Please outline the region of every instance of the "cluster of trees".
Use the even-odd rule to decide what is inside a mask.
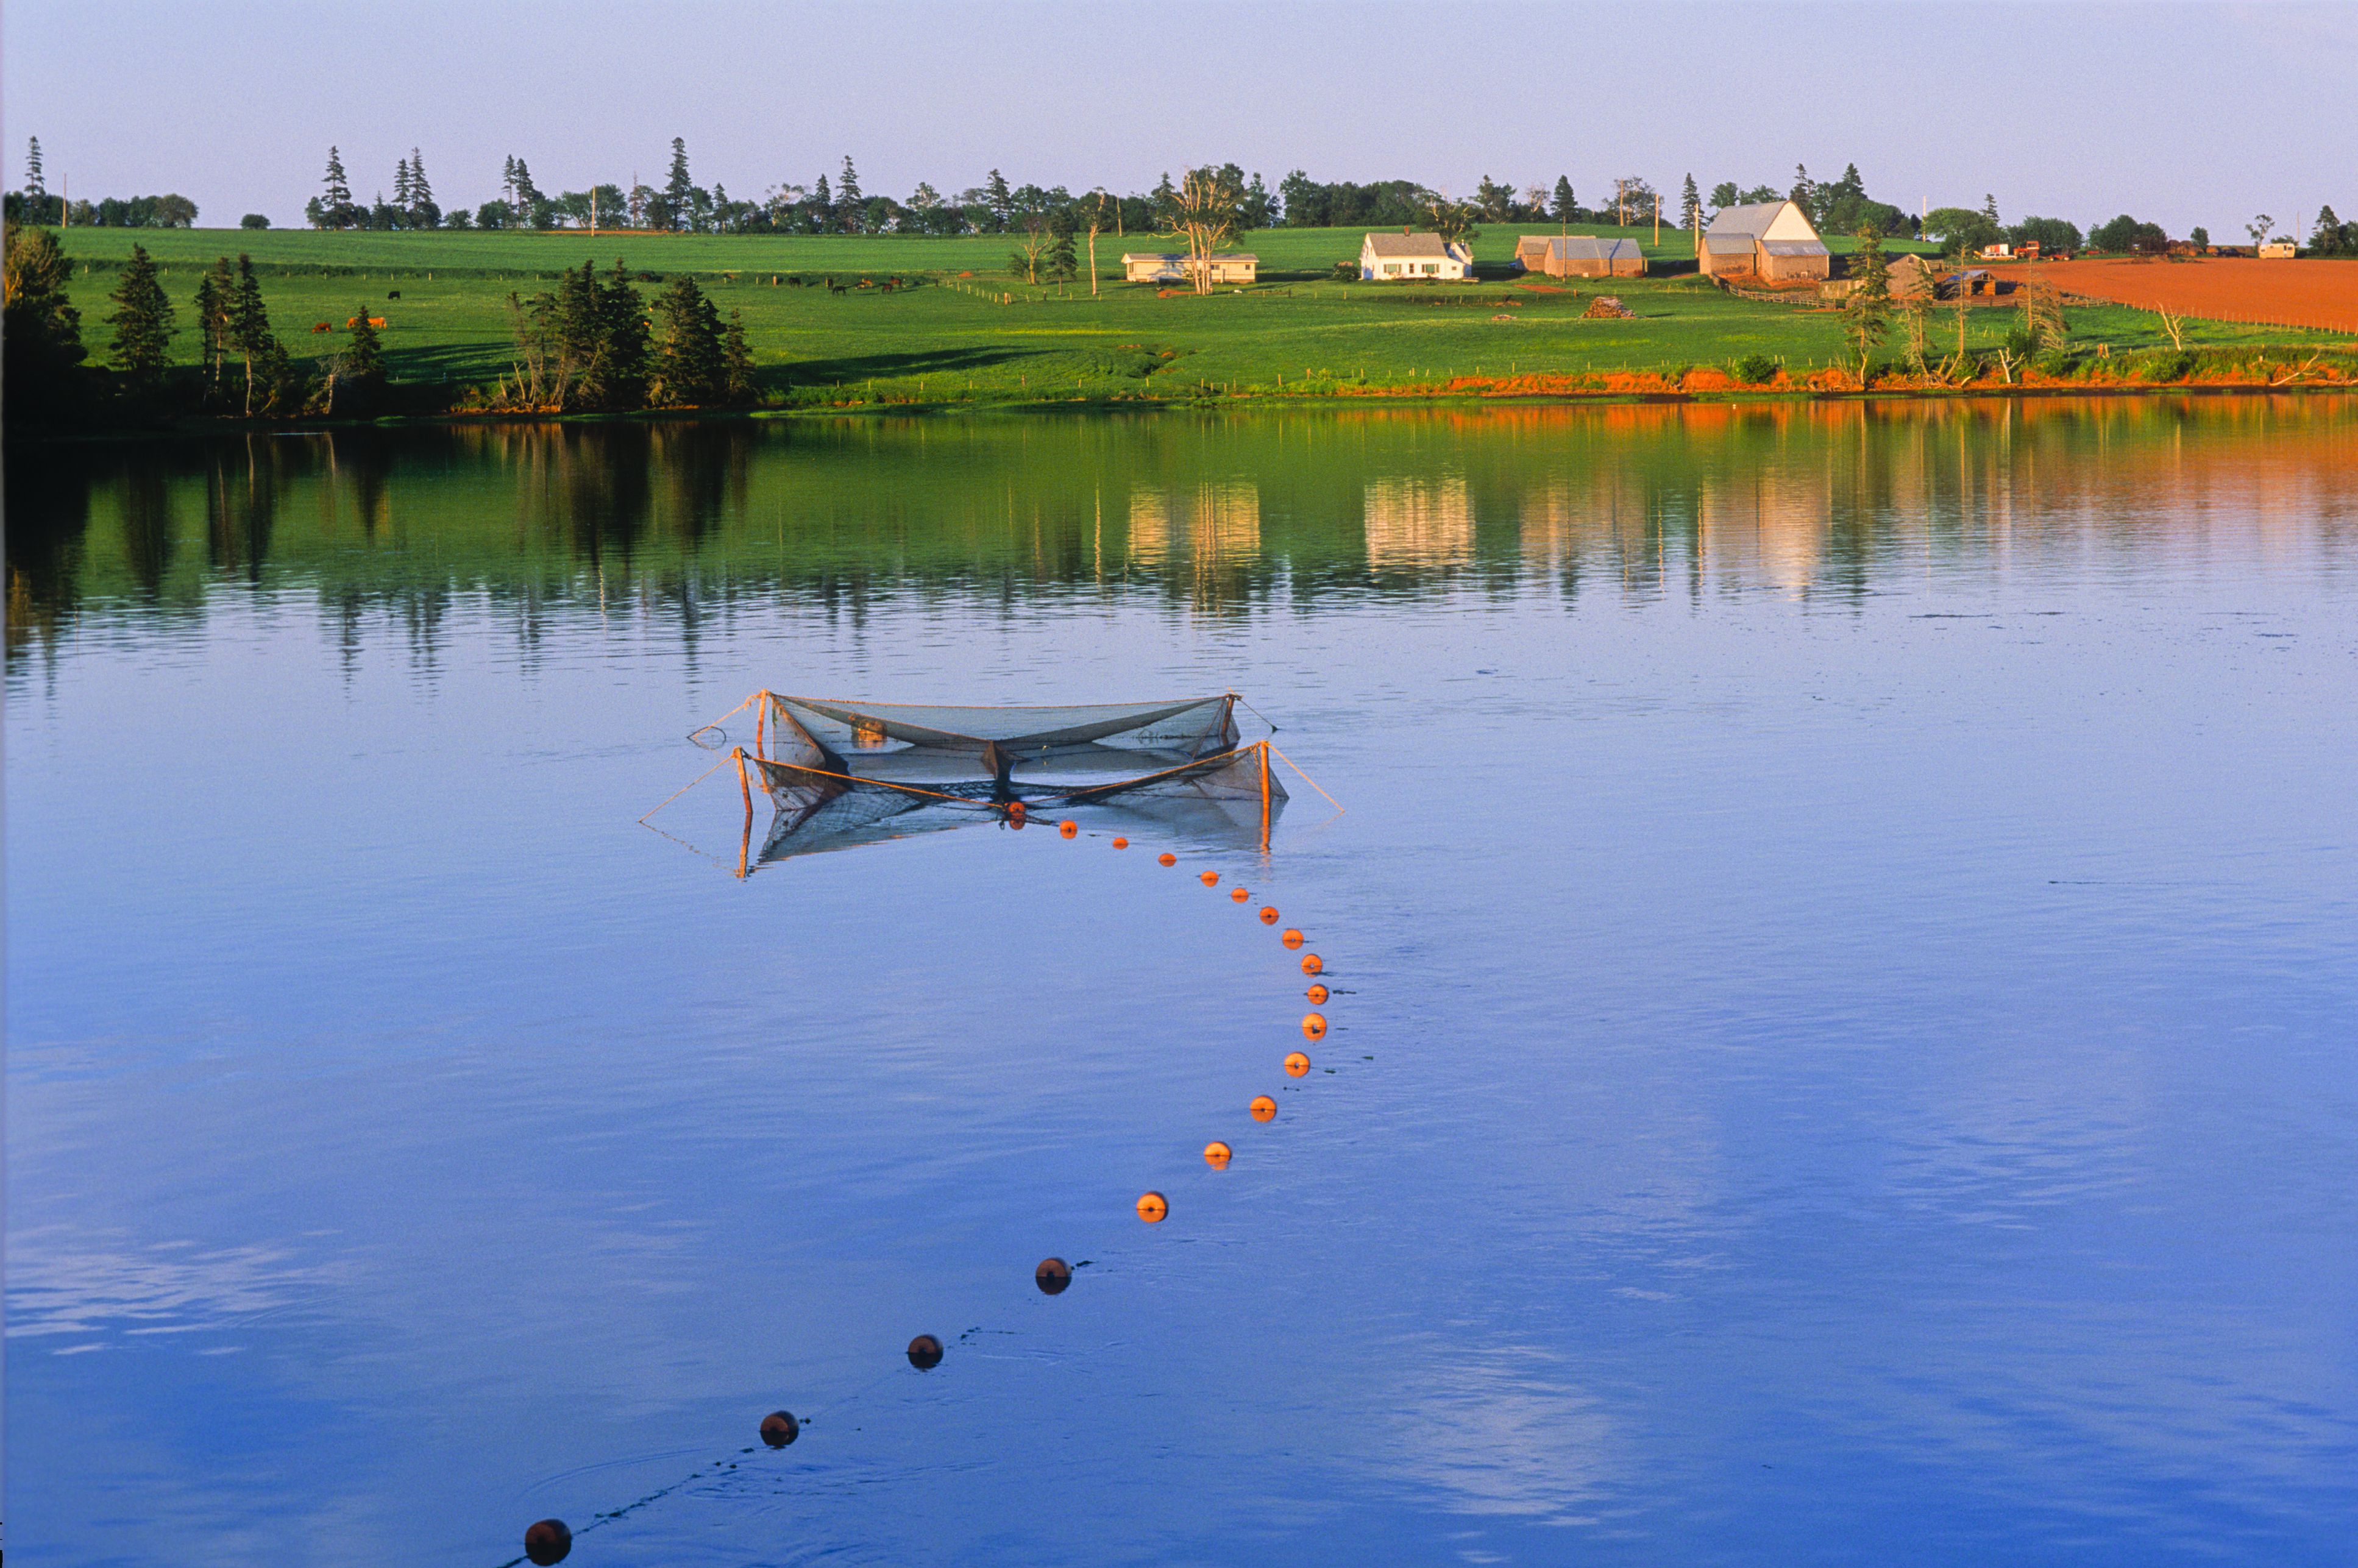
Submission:
[[[2330,204],[2321,207],[2306,245],[2311,254],[2322,256],[2358,256],[2358,222],[2345,222],[2340,220]]]
[[[305,222],[316,229],[384,231],[429,229],[444,226],[444,213],[435,200],[420,153],[414,148],[409,156],[397,161],[393,198],[389,202],[381,190],[368,206],[359,205],[354,199],[337,147],[330,147],[322,191],[305,204]],[[267,227],[266,219],[257,222],[251,215],[242,226]]]
[[[1866,191],[1857,166],[1851,162],[1838,179],[1823,183],[1813,179],[1804,165],[1797,165],[1792,183],[1783,191],[1765,185],[1741,189],[1734,181],[1722,181],[1713,188],[1706,205],[1714,211],[1732,206],[1790,200],[1799,205],[1822,232],[1855,232],[1864,229],[1884,238],[1917,234],[1918,220],[1897,206],[1873,200]],[[1691,209],[1695,203],[1695,182],[1689,177],[1682,209]]]
[[[79,227],[186,228],[193,227],[199,211],[196,202],[176,193],[68,201],[62,194],[52,194],[47,188],[40,141],[36,137],[29,139],[25,184],[20,190],[5,193],[5,218],[7,224],[41,224]]]
[[[620,259],[602,283],[590,262],[566,276],[557,287],[525,300],[512,294],[509,300],[516,354],[512,382],[503,384],[499,396],[504,404],[568,412],[682,406],[743,406],[757,396],[753,360],[737,310],[725,320],[691,276],[676,276],[657,296],[651,313]]]

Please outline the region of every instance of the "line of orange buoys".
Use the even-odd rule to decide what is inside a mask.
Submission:
[[[535,1522],[525,1533],[525,1560],[543,1568],[561,1562],[571,1552],[572,1533],[562,1519],[547,1519]],[[804,1423],[782,1409],[763,1417],[758,1429],[762,1443],[773,1449],[788,1446],[797,1440]],[[1073,1268],[1061,1257],[1049,1257],[1036,1264],[1033,1280],[1040,1292],[1052,1297],[1062,1294],[1073,1282]],[[920,1334],[908,1344],[905,1356],[913,1368],[925,1372],[940,1365],[946,1354],[942,1340],[931,1334]],[[1135,1212],[1145,1224],[1160,1224],[1169,1216],[1169,1202],[1163,1193],[1149,1189],[1135,1201]],[[1211,1170],[1225,1171],[1234,1157],[1229,1143],[1216,1139],[1206,1145],[1202,1156]],[[1266,1094],[1253,1097],[1247,1112],[1257,1124],[1275,1119],[1277,1102]],[[1313,1011],[1300,1020],[1303,1036],[1314,1042],[1325,1037],[1328,1022],[1323,1014]],[[1298,1049],[1284,1056],[1281,1065],[1289,1077],[1307,1076],[1313,1062]],[[1011,802],[1005,809],[1009,827],[1020,829],[1026,825],[1027,811],[1022,802]],[[1304,994],[1314,1007],[1324,1007],[1332,994],[1325,983],[1312,983]],[[1303,953],[1299,965],[1305,977],[1323,973],[1323,959],[1315,953]],[[1306,938],[1297,927],[1282,931],[1280,941],[1288,950],[1301,949]],[[1057,823],[1059,837],[1071,840],[1079,835],[1078,822],[1066,818]],[[1257,914],[1262,925],[1276,925],[1281,916],[1275,906],[1263,905]],[[1198,874],[1204,887],[1217,887],[1221,879],[1219,871],[1206,870]],[[1233,887],[1229,896],[1239,906],[1250,902],[1249,889]],[[1166,850],[1155,859],[1165,869],[1177,865],[1179,857]],[[1116,850],[1129,848],[1128,838],[1115,837],[1109,841]]]

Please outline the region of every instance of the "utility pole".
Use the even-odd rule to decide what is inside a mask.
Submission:
[[[592,182],[590,197],[590,235],[594,240],[598,227],[597,186]]]
[[[1658,250],[1660,243],[1661,199],[1658,191],[1655,203],[1653,243]]]

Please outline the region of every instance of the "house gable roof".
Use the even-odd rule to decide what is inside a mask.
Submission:
[[[1428,232],[1402,234],[1371,232],[1366,235],[1363,244],[1363,253],[1380,258],[1457,259],[1439,235]]]

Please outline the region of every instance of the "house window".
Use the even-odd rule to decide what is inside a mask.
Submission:
[[[1398,276],[1400,269],[1398,264],[1386,264],[1382,269],[1383,275],[1389,276]]]
[[[1424,273],[1428,276],[1437,276],[1440,270],[1438,264],[1428,263],[1424,265]]]

